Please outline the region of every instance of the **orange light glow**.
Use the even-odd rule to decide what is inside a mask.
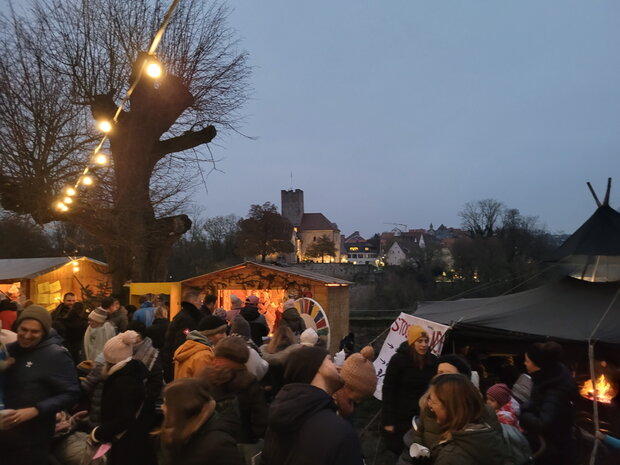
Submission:
[[[604,375],[602,375],[596,379],[596,387],[597,393],[596,395],[598,402],[605,403],[610,403],[617,393],[617,391],[612,384],[609,383]],[[581,396],[593,400],[594,398],[594,388],[592,380],[590,379],[584,383],[580,389]]]

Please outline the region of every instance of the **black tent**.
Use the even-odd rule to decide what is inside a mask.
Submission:
[[[526,291],[509,295],[487,298],[463,299],[452,301],[428,302],[422,303],[415,314],[419,317],[447,325],[456,324],[486,328],[563,339],[582,341],[588,340],[608,307],[614,301],[610,310],[602,323],[594,334],[593,340],[610,343],[620,343],[620,299],[614,299],[620,287],[620,282],[606,283],[594,283],[567,277],[557,282]]]

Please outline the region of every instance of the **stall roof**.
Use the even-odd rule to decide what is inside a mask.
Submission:
[[[267,269],[278,273],[301,277],[326,284],[339,284],[344,286],[352,284],[352,282],[311,271],[302,268],[291,266],[283,266],[251,262],[245,262],[240,264],[202,275],[187,279],[182,281],[183,284],[189,284],[194,281],[216,276],[236,271],[248,267],[255,267]]]
[[[588,340],[593,333],[593,340],[611,343],[620,343],[620,299],[618,295],[620,288],[620,282],[594,283],[568,277],[559,281],[534,289],[509,295],[489,298],[463,299],[454,301],[423,303],[414,315],[443,324],[461,323],[488,329],[495,329],[542,336],[583,341]],[[594,332],[601,318],[613,302],[610,310],[596,331]]]
[[[27,258],[5,259],[0,259],[0,280],[8,280],[31,279],[70,263],[72,259],[65,257],[46,257],[42,258]],[[86,257],[80,257],[76,260],[87,260],[105,266],[105,263]]]

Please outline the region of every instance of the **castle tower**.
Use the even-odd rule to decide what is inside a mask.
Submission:
[[[299,189],[291,190],[281,190],[281,203],[282,215],[292,223],[294,227],[299,227],[304,213],[304,205],[303,190]]]

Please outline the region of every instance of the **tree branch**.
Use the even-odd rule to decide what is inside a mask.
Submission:
[[[211,142],[216,135],[217,132],[214,126],[210,125],[198,131],[186,131],[183,135],[164,140],[159,141],[154,150],[153,155],[157,160],[168,154],[172,153],[181,152]]]

